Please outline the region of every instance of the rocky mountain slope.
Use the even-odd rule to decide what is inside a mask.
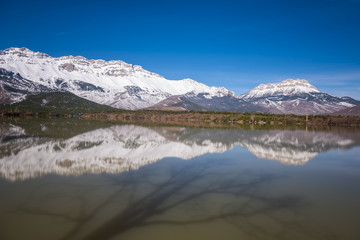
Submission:
[[[210,98],[215,97],[232,96],[234,93],[222,87],[210,87],[190,79],[185,79],[176,81],[172,80],[168,80],[157,74],[145,70],[140,66],[128,64],[122,61],[91,60],[78,56],[67,56],[55,58],[43,53],[35,52],[25,48],[10,48],[0,52],[1,83],[0,91],[6,92],[3,102],[16,102],[24,99],[26,94],[48,91],[67,91],[84,98],[101,104],[105,104],[113,107],[127,109],[137,109],[149,107],[173,95],[182,95],[191,92],[195,94],[204,93]]]
[[[42,92],[51,92],[55,91],[55,90],[44,85],[36,83],[32,81],[25,79],[18,73],[15,74],[14,72],[8,71],[0,67],[0,104],[7,104],[17,102],[24,100],[27,95],[32,94],[36,94]]]
[[[298,114],[327,114],[358,105],[360,105],[360,101],[355,100],[349,97],[338,97],[325,93],[320,92],[318,89],[305,80],[295,79],[288,79],[278,83],[262,84],[256,87],[249,92],[240,96],[240,98],[257,106],[261,106],[267,109],[271,113]]]
[[[202,93],[196,94],[192,92],[183,95],[177,96],[172,96],[150,107],[149,109],[168,110],[193,110],[197,111],[201,110],[210,111],[218,111],[241,112],[269,112],[265,107],[259,106],[241,99],[236,96],[232,95],[217,97],[218,96],[209,97],[207,93]]]
[[[349,97],[338,97],[325,93],[321,92],[307,81],[298,79],[288,79],[278,83],[262,84],[248,92],[240,96],[228,95],[220,98],[216,97],[209,98],[204,94],[197,94],[189,93],[175,97],[170,97],[162,101],[151,107],[151,109],[161,109],[165,110],[175,108],[178,110],[184,109],[193,110],[198,110],[200,109],[218,111],[247,112],[260,112],[280,114],[314,115],[321,114],[328,114],[359,105],[360,101],[355,100]]]
[[[360,105],[359,105],[349,108],[344,109],[336,112],[332,113],[332,115],[336,115],[349,116],[360,116]]]
[[[190,79],[176,80],[168,80],[158,74],[147,71],[140,66],[128,64],[122,61],[91,60],[78,56],[67,56],[55,58],[43,53],[35,52],[25,48],[10,48],[0,52],[0,104],[19,102],[24,99],[26,95],[44,92],[70,92],[78,96],[97,103],[124,109],[141,109],[146,108],[168,110],[204,110],[242,112],[260,112],[294,114],[328,114],[359,105],[360,102],[348,97],[337,97],[320,91],[305,80],[295,79],[288,79],[278,83],[262,84],[245,94],[237,96],[232,92],[222,87],[211,87]]]

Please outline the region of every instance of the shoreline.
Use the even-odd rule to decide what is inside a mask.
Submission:
[[[267,125],[272,126],[311,126],[320,127],[333,126],[360,127],[360,116],[344,116],[322,115],[305,115],[254,113],[215,112],[199,111],[169,111],[147,110],[140,110],[136,111],[116,111],[112,112],[72,113],[39,112],[35,113],[31,112],[1,112],[0,118],[81,118],[87,120],[97,120],[123,123],[152,124],[172,125],[177,126],[212,127],[233,126],[231,127],[251,125],[263,126]]]

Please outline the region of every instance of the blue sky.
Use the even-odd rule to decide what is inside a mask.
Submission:
[[[1,28],[0,49],[11,47],[26,47],[32,50],[43,52],[55,57],[66,55],[80,55],[90,59],[121,60],[133,64],[141,65],[147,70],[158,73],[169,79],[191,78],[208,85],[223,86],[240,94],[250,90],[261,83],[277,82],[287,78],[304,78],[323,91],[340,96],[351,96],[360,100],[360,0],[311,0],[293,1],[289,0],[215,1],[176,1],[106,1],[32,1],[0,0],[1,18]]]

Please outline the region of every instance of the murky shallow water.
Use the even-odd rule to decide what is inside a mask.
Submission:
[[[150,127],[127,125],[120,125],[68,120],[27,120],[0,124],[0,239],[183,239],[360,239],[360,190],[360,131],[352,129],[340,129],[323,131],[289,130],[242,130],[196,129],[173,127]]]

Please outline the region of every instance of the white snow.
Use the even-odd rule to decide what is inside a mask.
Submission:
[[[341,102],[338,104],[349,108],[352,107],[354,107],[356,105],[345,102]]]
[[[25,48],[10,48],[0,52],[0,67],[19,74],[23,77],[34,82],[42,84],[51,89],[69,91],[88,100],[118,108],[129,109],[139,109],[152,106],[171,96],[187,94],[194,97],[201,93],[204,98],[209,99],[231,95],[235,97],[234,93],[222,87],[210,87],[191,79],[175,80],[168,80],[158,74],[150,72],[137,65],[133,65],[120,61],[90,60],[80,56],[66,56],[55,58],[43,53],[35,52]],[[305,79],[287,79],[279,83],[260,84],[249,92],[237,97],[240,99],[256,105],[286,113],[304,114],[302,109],[306,108],[306,114],[326,114],[341,110],[354,105],[343,99],[339,103],[315,101],[302,97],[295,100],[283,100],[282,96],[296,96],[300,94],[313,94],[315,100],[322,98],[316,95],[320,91]],[[81,89],[77,83],[79,81],[99,87],[98,91]],[[25,95],[17,93],[11,95],[12,102],[24,100]]]
[[[45,85],[51,88],[59,88],[54,81],[61,79],[70,86],[70,91],[77,95],[96,102],[109,105],[120,108],[135,109],[151,106],[172,95],[182,95],[189,92],[200,93],[208,93],[210,97],[215,96],[219,96],[234,95],[234,93],[222,87],[210,87],[206,85],[190,79],[176,80],[168,80],[157,74],[144,70],[141,66],[128,64],[122,61],[89,60],[83,57],[66,56],[57,58],[51,57],[43,53],[35,52],[25,48],[10,48],[0,52],[0,67],[13,72],[18,73],[23,77],[35,82]],[[102,88],[105,92],[79,90],[74,84],[74,80],[86,82]],[[133,96],[127,92],[126,86],[138,86],[142,91]]]
[[[292,95],[300,93],[304,93],[319,92],[319,90],[308,82],[307,80],[301,79],[287,79],[279,83],[275,83],[261,84],[242,96],[242,97],[246,99],[249,98],[258,98],[267,96],[286,95]]]
[[[42,104],[41,105],[43,106],[47,104],[48,102],[48,100],[46,99],[42,99]]]

